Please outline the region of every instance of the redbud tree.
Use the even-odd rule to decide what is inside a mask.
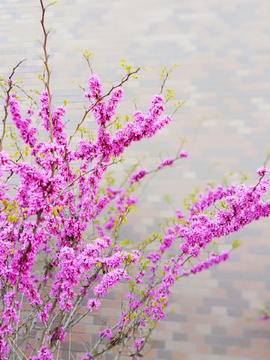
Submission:
[[[264,199],[269,185],[269,172],[265,167],[258,169],[258,184],[248,187],[243,184],[237,186],[208,188],[188,207],[189,215],[184,215],[179,209],[163,233],[155,232],[151,238],[135,245],[133,251],[124,247],[119,235],[119,230],[135,207],[137,199],[134,194],[142,180],[155,171],[161,171],[181,159],[187,162],[188,153],[181,148],[175,158],[168,158],[161,162],[156,169],[148,169],[135,165],[123,186],[116,188],[101,185],[107,171],[123,159],[122,155],[132,143],[154,136],[172,121],[172,116],[164,115],[166,102],[174,96],[173,91],[169,89],[163,97],[166,82],[171,70],[163,68],[161,75],[161,92],[153,97],[146,114],[137,109],[130,120],[122,123],[114,114],[124,95],[123,86],[131,77],[136,77],[141,68],[134,69],[122,62],[127,74],[106,93],[102,89],[101,80],[92,72],[90,52],[83,53],[91,71],[84,95],[88,102],[84,115],[70,136],[66,134],[64,118],[66,111],[65,106],[55,107],[50,82],[51,74],[47,44],[49,31],[45,28],[45,16],[47,8],[55,2],[46,5],[40,0],[41,16],[44,75],[39,75],[45,86],[37,101],[29,95],[31,105],[24,115],[21,111],[18,90],[24,91],[15,75],[18,65],[14,67],[9,77],[0,79],[4,97],[4,112],[2,133],[0,139],[0,290],[0,359],[15,359],[52,360],[54,352],[67,340],[67,333],[87,315],[102,306],[102,299],[121,282],[126,284],[126,292],[118,322],[113,326],[103,326],[98,334],[98,341],[90,345],[92,349],[83,356],[84,360],[97,359],[114,350],[116,360],[121,358],[122,351],[128,351],[131,360],[140,359],[157,323],[164,319],[172,285],[182,277],[199,272],[228,259],[231,252],[211,253],[207,259],[190,267],[189,260],[196,259],[212,240],[235,232],[248,224],[270,214],[270,201]],[[72,141],[78,132],[83,132],[83,124],[89,115],[93,116],[98,125],[96,136],[87,138],[83,137],[72,147]],[[42,331],[33,342],[33,330],[37,324],[41,324]],[[177,241],[179,251],[168,257],[168,252]],[[6,135],[15,148],[15,154],[4,142]],[[7,118],[9,113],[15,126],[7,128]],[[39,120],[36,127],[31,120],[35,112]],[[90,238],[85,235],[90,226],[95,230]],[[83,313],[79,310],[86,301],[88,310]],[[157,243],[155,251],[148,250],[148,245]],[[39,135],[41,129],[47,133],[46,139]],[[176,110],[183,104],[178,103]],[[108,216],[104,222],[104,213]]]

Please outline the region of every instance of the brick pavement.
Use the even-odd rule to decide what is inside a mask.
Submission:
[[[175,71],[168,85],[175,88],[177,99],[187,100],[188,104],[177,113],[172,124],[150,141],[134,144],[128,152],[128,165],[138,156],[146,155],[145,166],[150,169],[159,162],[159,151],[163,150],[164,156],[173,156],[179,145],[178,136],[186,136],[190,157],[178,166],[160,173],[150,181],[147,188],[140,194],[140,205],[136,214],[132,216],[122,236],[130,233],[134,239],[142,239],[151,233],[161,220],[172,215],[172,207],[164,201],[164,195],[171,195],[173,207],[183,207],[183,198],[197,187],[203,188],[207,180],[213,180],[217,184],[222,181],[223,176],[233,172],[232,181],[239,182],[240,172],[249,173],[252,181],[256,170],[264,161],[269,140],[270,120],[270,2],[266,0],[249,1],[179,0],[110,0],[99,1],[87,0],[61,0],[49,11],[47,20],[52,29],[49,45],[55,93],[55,103],[60,103],[67,98],[73,102],[68,106],[69,132],[73,130],[80,117],[82,97],[81,92],[72,82],[87,79],[89,72],[80,53],[74,49],[79,46],[95,53],[93,65],[95,71],[104,81],[109,77],[113,82],[121,77],[120,59],[124,59],[132,63],[150,67],[150,71],[141,73],[139,80],[133,81],[125,88],[125,100],[120,108],[123,113],[132,113],[133,107],[131,100],[137,97],[141,110],[146,110],[152,95],[159,90],[158,74],[162,66],[180,62],[182,66]],[[175,286],[171,304],[166,321],[161,324],[153,337],[152,350],[145,355],[144,359],[177,360],[237,360],[270,359],[270,324],[260,322],[258,311],[264,300],[270,302],[270,248],[269,243],[270,225],[268,220],[263,220],[232,236],[220,240],[217,249],[224,250],[236,239],[243,241],[243,245],[235,251],[230,261],[194,277],[185,279]],[[39,0],[0,0],[0,73],[6,75],[16,63],[26,57],[27,61],[20,69],[19,74],[25,79],[25,88],[40,88],[36,73],[42,71],[38,55],[42,52],[35,38],[41,36],[39,20]],[[78,358],[83,348],[83,341],[89,342],[100,327],[97,319],[87,318],[72,334],[74,356]],[[101,317],[108,318],[108,307],[115,309],[111,320],[116,317],[123,288],[104,301]],[[62,359],[68,359],[68,349],[63,347]],[[93,130],[96,126],[90,119],[87,126]],[[118,168],[120,176],[123,169],[120,164]],[[107,360],[114,359],[108,354]]]

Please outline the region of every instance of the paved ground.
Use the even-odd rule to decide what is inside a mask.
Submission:
[[[53,27],[49,44],[56,103],[68,98],[74,103],[68,107],[69,129],[73,129],[79,118],[82,91],[71,83],[80,79],[85,83],[89,72],[77,47],[94,52],[93,69],[103,80],[110,79],[116,82],[121,76],[120,60],[149,67],[149,72],[143,71],[138,80],[134,80],[125,88],[126,96],[121,108],[122,113],[130,114],[133,110],[132,99],[138,98],[140,107],[145,111],[152,97],[159,89],[159,74],[161,67],[180,62],[181,67],[174,72],[168,85],[175,89],[177,99],[189,101],[175,116],[174,122],[153,140],[137,144],[130,149],[128,163],[132,163],[137,156],[146,155],[145,166],[151,170],[159,161],[159,151],[163,151],[162,156],[174,156],[179,146],[179,136],[185,136],[188,141],[186,146],[191,156],[180,165],[160,174],[150,181],[147,188],[140,196],[141,206],[128,225],[126,233],[135,239],[144,239],[164,217],[173,215],[172,207],[181,208],[185,197],[197,187],[203,188],[207,180],[213,180],[217,185],[230,171],[234,173],[230,181],[239,182],[242,173],[249,173],[251,180],[256,178],[255,171],[265,161],[270,129],[270,2],[266,0],[246,1],[229,0],[221,2],[213,0],[196,1],[170,0],[105,0],[101,2],[92,0],[59,0],[57,5],[53,6],[48,14],[48,23]],[[269,280],[270,260],[270,225],[268,219],[255,224],[235,236],[219,241],[219,249],[228,248],[235,238],[243,240],[243,244],[234,254],[230,262],[184,281],[176,285],[170,310],[174,310],[154,335],[154,349],[144,357],[173,360],[232,360],[270,359],[270,323],[261,323],[258,311],[264,300],[270,302],[270,284]],[[7,74],[16,63],[26,57],[27,61],[20,70],[20,75],[26,78],[25,88],[40,87],[36,74],[42,70],[38,55],[42,51],[35,39],[41,35],[39,20],[39,0],[0,0],[0,73]],[[99,324],[84,324],[77,332],[88,333],[97,331]],[[114,306],[116,317],[121,291],[111,300],[110,307]],[[73,339],[78,342],[75,352],[79,353],[81,338],[74,334]],[[171,197],[171,206],[164,200],[164,194]],[[109,314],[105,308],[100,314],[105,317]],[[95,129],[95,124],[89,121],[87,126]],[[64,350],[62,359],[68,358]],[[85,340],[90,339],[89,335],[84,335]]]

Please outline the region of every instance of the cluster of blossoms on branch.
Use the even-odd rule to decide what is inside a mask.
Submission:
[[[163,97],[159,95],[155,96],[146,115],[137,110],[134,115],[134,122],[128,124],[113,135],[106,129],[106,123],[110,122],[123,95],[122,87],[113,90],[106,104],[103,99],[101,83],[98,77],[94,75],[89,78],[89,93],[84,95],[91,101],[89,107],[100,126],[96,140],[92,141],[80,140],[78,150],[73,150],[68,144],[63,117],[66,111],[64,107],[54,109],[48,91],[43,91],[40,98],[40,109],[37,114],[42,120],[41,124],[49,133],[52,127],[52,142],[40,141],[37,136],[38,128],[31,125],[31,118],[22,119],[18,97],[14,94],[6,100],[14,123],[18,130],[20,137],[31,150],[32,163],[21,159],[14,161],[5,150],[0,151],[1,177],[1,188],[0,197],[1,207],[0,220],[2,231],[0,237],[0,267],[2,302],[0,337],[0,353],[3,360],[10,352],[10,339],[16,331],[17,325],[20,321],[19,310],[22,306],[21,294],[37,314],[37,319],[46,326],[31,359],[51,358],[50,351],[58,342],[64,341],[67,329],[74,325],[75,314],[82,300],[92,288],[95,298],[88,300],[88,312],[100,306],[99,298],[105,295],[122,280],[131,281],[131,277],[128,273],[129,268],[139,262],[142,254],[137,250],[127,252],[120,249],[112,235],[105,235],[105,230],[111,230],[111,226],[97,226],[100,236],[91,242],[85,240],[84,234],[90,224],[111,202],[115,200],[117,216],[111,220],[114,226],[116,218],[121,222],[129,208],[136,203],[137,198],[123,189],[106,188],[105,194],[100,194],[99,187],[104,173],[112,162],[110,157],[118,157],[132,142],[151,137],[172,120],[168,115],[159,120],[164,110]],[[22,349],[28,349],[28,337],[35,323],[29,318],[20,329],[24,337]],[[43,274],[38,276],[35,267],[36,262],[46,254],[47,259]],[[5,180],[16,174],[18,180],[15,197],[10,191],[9,185]],[[54,332],[50,331],[54,323],[56,313],[61,314],[63,320]],[[77,172],[73,170],[71,163],[80,160],[81,164]],[[100,333],[110,339],[114,333],[110,330]],[[30,108],[26,113],[31,117],[35,112]],[[49,298],[43,294],[50,287]],[[133,174],[130,182],[139,180]],[[78,294],[75,288],[81,284],[81,288]]]
[[[108,128],[123,97],[123,87],[114,87],[104,96],[101,81],[95,74],[89,78],[89,90],[84,95],[89,101],[88,111],[92,113],[99,126],[95,140],[80,139],[75,151],[69,144],[63,119],[66,111],[64,107],[53,108],[53,96],[47,89],[41,93],[38,115],[42,126],[50,134],[50,142],[38,138],[38,128],[31,125],[32,108],[27,111],[28,118],[22,119],[19,101],[15,93],[5,100],[20,137],[31,150],[31,161],[26,161],[21,153],[19,158],[11,157],[4,149],[0,153],[0,279],[1,302],[0,325],[0,359],[11,358],[12,352],[29,350],[29,360],[53,360],[53,353],[59,344],[65,341],[67,332],[85,316],[102,305],[102,298],[121,282],[128,283],[128,290],[120,318],[116,326],[103,328],[99,333],[99,340],[82,359],[87,360],[99,358],[116,346],[127,347],[128,340],[133,339],[132,360],[139,359],[156,323],[164,318],[172,286],[180,277],[195,274],[229,258],[229,251],[211,255],[208,259],[188,269],[188,261],[198,257],[213,239],[235,232],[253,221],[270,215],[270,200],[263,200],[269,186],[269,170],[265,168],[258,169],[259,180],[256,185],[248,187],[244,184],[237,186],[210,188],[200,195],[198,201],[190,205],[188,217],[177,211],[172,225],[167,228],[165,234],[154,234],[152,239],[141,244],[134,250],[125,250],[119,240],[118,230],[138,200],[133,194],[136,184],[151,172],[143,168],[131,174],[126,188],[101,187],[106,172],[133,142],[152,137],[172,121],[172,117],[167,115],[162,116],[165,110],[163,95],[155,95],[146,115],[136,109],[133,122],[129,122],[113,133]],[[42,333],[35,343],[31,342],[31,333],[38,321],[43,325]],[[173,165],[176,159],[168,158],[157,165],[158,169]],[[110,220],[102,225],[97,220],[107,208]],[[177,241],[179,251],[168,259],[167,255]],[[91,224],[94,228],[93,240],[87,239],[86,233]],[[31,309],[26,317],[20,316],[25,303]],[[78,311],[87,298],[87,311],[83,315]],[[158,243],[155,251],[148,252],[147,245],[154,242]],[[16,183],[15,194],[8,181],[13,176]],[[177,158],[186,158],[189,154],[184,150],[179,153]],[[37,268],[37,262],[44,265],[42,270]],[[214,210],[209,213],[208,209],[214,206]],[[144,335],[137,336],[141,330]]]

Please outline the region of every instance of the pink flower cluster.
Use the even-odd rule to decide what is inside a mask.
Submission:
[[[160,169],[166,166],[172,166],[174,163],[174,159],[172,158],[168,158],[166,159],[160,163],[160,164],[156,167]]]
[[[233,185],[226,189],[220,186],[216,190],[210,189],[205,194],[201,194],[199,201],[190,207],[190,216],[185,225],[177,225],[175,229],[178,235],[182,237],[185,241],[181,244],[180,249],[186,254],[193,253],[195,257],[200,253],[200,249],[210,243],[214,237],[217,238],[237,231],[241,228],[255,220],[257,220],[261,217],[268,217],[270,213],[270,200],[264,201],[262,198],[266,192],[269,186],[269,180],[261,179],[257,185],[248,187],[243,184],[237,187]],[[225,209],[224,207],[215,212],[214,218],[203,211],[219,200],[223,200],[226,205]]]
[[[41,323],[46,323],[48,321],[50,312],[52,309],[53,304],[51,303],[49,303],[44,306],[44,310],[38,313],[38,316]]]
[[[135,121],[134,123],[127,123],[124,128],[117,130],[113,136],[103,125],[110,120],[123,96],[123,88],[118,88],[114,90],[109,99],[107,105],[102,101],[95,105],[98,99],[102,98],[102,88],[101,83],[97,76],[94,75],[89,78],[89,83],[90,93],[85,96],[94,101],[90,103],[90,108],[100,127],[98,131],[98,139],[94,141],[88,142],[84,139],[80,141],[80,145],[76,155],[79,158],[92,160],[100,154],[105,154],[104,162],[109,161],[109,156],[113,156],[116,157],[122,154],[125,148],[130,146],[132,142],[139,141],[144,138],[148,138],[154,136],[158,130],[162,129],[165,125],[172,121],[171,116],[164,116],[160,121],[159,118],[164,111],[163,98],[161,95],[156,95],[152,101],[152,104],[148,110],[147,115],[143,115],[141,111],[137,111],[134,113]]]
[[[219,254],[219,255],[215,253],[212,253],[210,257],[206,260],[197,264],[190,269],[190,272],[184,271],[183,270],[182,275],[187,276],[191,273],[196,274],[197,272],[201,272],[203,270],[207,269],[212,266],[220,263],[220,262],[228,260],[230,257],[230,252],[228,251],[224,251]]]
[[[28,359],[31,360],[53,360],[53,355],[50,351],[48,347],[44,345],[42,345],[42,346],[38,352],[38,355],[36,356],[32,356]]]
[[[38,140],[39,139],[35,136],[38,131],[37,127],[28,128],[32,121],[31,118],[26,118],[23,120],[21,116],[19,101],[17,100],[17,96],[18,95],[14,94],[10,96],[9,105],[11,116],[15,125],[19,131],[20,132],[20,136],[24,141],[24,142],[32,148],[33,148]],[[29,113],[27,114],[32,115],[33,111],[32,110],[27,112]]]
[[[140,350],[142,345],[145,340],[145,338],[140,338],[135,340],[135,345],[133,347],[138,350]]]
[[[56,332],[46,328],[54,325],[52,319],[58,312],[73,317],[78,302],[87,297],[91,290],[94,294],[87,302],[88,313],[101,307],[100,298],[107,294],[122,281],[128,281],[131,290],[126,296],[126,307],[114,332],[109,328],[100,332],[99,336],[114,339],[125,327],[130,334],[136,318],[137,326],[147,327],[149,320],[160,321],[164,318],[172,286],[180,275],[189,275],[183,271],[185,262],[190,257],[196,258],[212,240],[237,231],[251,222],[270,215],[270,200],[263,200],[270,183],[265,177],[270,173],[265,167],[258,170],[259,182],[254,186],[231,186],[226,189],[220,186],[215,190],[209,188],[189,209],[189,216],[185,216],[179,209],[173,226],[168,228],[166,234],[160,240],[157,250],[147,254],[146,259],[139,250],[123,251],[114,232],[118,225],[124,220],[128,210],[137,202],[137,198],[128,190],[101,187],[104,174],[114,158],[122,154],[133,142],[152,137],[173,119],[169,116],[161,117],[165,110],[163,96],[155,95],[145,116],[141,111],[134,112],[134,120],[113,133],[105,127],[112,119],[123,96],[123,88],[112,89],[106,103],[99,78],[94,75],[89,78],[89,91],[84,95],[90,101],[89,108],[99,126],[95,140],[81,139],[75,151],[68,146],[63,117],[66,111],[64,107],[54,108],[52,102],[53,96],[44,90],[40,98],[41,106],[38,115],[52,140],[48,143],[37,140],[37,127],[30,128],[32,109],[27,110],[30,118],[22,119],[19,104],[15,94],[10,97],[9,106],[12,118],[24,142],[32,148],[32,162],[20,160],[14,162],[3,149],[0,153],[0,272],[3,297],[0,318],[0,359],[6,358],[10,350],[9,339],[14,333],[15,324],[20,322],[19,311],[22,305],[19,299],[19,293],[31,305],[47,332],[43,342],[30,360],[52,360],[53,356],[50,348],[43,343],[47,340],[55,343],[65,341],[67,327],[65,323],[58,325]],[[194,274],[229,258],[229,251],[218,255],[212,254],[210,258],[192,267],[190,272]],[[164,266],[163,258],[178,239],[181,239],[180,254],[172,257]],[[131,176],[130,184],[138,183],[147,173],[146,169],[142,168]],[[16,191],[15,196],[4,181],[16,174]],[[36,272],[35,265],[41,257],[47,261],[43,274]],[[91,223],[96,233],[93,240],[85,240],[85,234]],[[96,220],[107,208],[108,214],[107,222],[104,226]],[[135,340],[134,349],[142,350],[145,338]],[[167,158],[158,167],[172,166],[175,159]],[[50,289],[50,299],[42,297],[44,287]],[[163,265],[162,277],[157,276],[157,268]],[[189,155],[184,149],[178,156],[185,158]],[[129,269],[134,265],[138,270],[135,274]],[[206,212],[213,207],[213,216]],[[89,360],[92,355],[88,353],[84,358]],[[223,206],[218,208],[218,201],[222,201]]]
[[[66,132],[65,134],[64,130],[66,127],[65,123],[62,121],[62,117],[65,115],[66,111],[67,110],[63,107],[59,107],[55,110],[51,109],[52,111],[51,122],[53,130],[53,136],[57,143],[60,145],[66,146],[67,145],[66,140]],[[49,95],[46,89],[45,91],[42,92],[40,99],[41,104],[42,104],[38,114],[42,119],[42,124],[49,133],[50,129],[50,112]]]
[[[188,151],[187,150],[183,150],[179,153],[179,157],[187,158],[188,156]]]
[[[103,336],[108,338],[109,339],[113,339],[114,336],[112,330],[109,328],[108,328],[100,332],[99,333],[99,337],[103,337]]]
[[[137,173],[132,174],[130,180],[131,184],[133,184],[140,181],[143,177],[144,178],[147,173],[147,170],[145,168],[141,168]]]
[[[116,286],[121,280],[126,278],[127,275],[125,270],[123,269],[116,269],[104,275],[102,280],[101,283],[94,288],[94,294],[97,296],[103,296],[109,293],[109,290]]]
[[[94,307],[97,311],[98,310],[101,304],[99,300],[97,299],[91,298],[93,299],[89,299],[87,305],[87,306],[90,311],[91,313]]]

